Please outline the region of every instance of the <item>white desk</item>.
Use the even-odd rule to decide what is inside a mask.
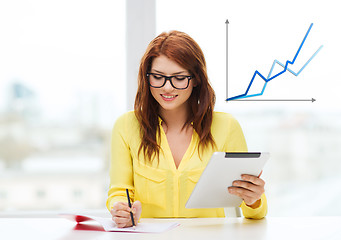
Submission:
[[[250,220],[243,218],[224,218],[178,219],[142,219],[143,222],[150,222],[175,221],[181,224],[179,227],[160,234],[120,233],[99,231],[99,225],[95,222],[89,222],[78,225],[74,222],[61,218],[0,218],[0,239],[6,240],[13,239],[32,239],[36,240],[45,239],[80,240],[94,239],[98,240],[111,239],[135,239],[133,240],[146,239],[150,240],[157,239],[165,240],[172,239],[177,240],[226,239],[232,240],[245,239],[259,240],[260,239],[290,239],[288,240],[298,239],[302,240],[307,239],[311,240],[318,239],[330,239],[334,240],[341,239],[341,217],[319,217],[297,218],[277,218],[269,217],[262,220]]]

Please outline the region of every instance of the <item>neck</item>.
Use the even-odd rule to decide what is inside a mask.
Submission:
[[[189,110],[188,111],[188,106],[185,106],[185,107],[172,110],[170,110],[160,109],[160,115],[168,129],[178,129],[181,131],[184,125],[188,118],[188,114]]]

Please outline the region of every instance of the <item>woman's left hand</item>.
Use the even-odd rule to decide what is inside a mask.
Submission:
[[[264,179],[263,181],[260,177],[261,173],[258,177],[251,175],[244,174],[241,176],[243,180],[238,180],[234,181],[232,186],[228,188],[229,193],[240,197],[244,200],[245,204],[253,208],[255,208],[259,207],[261,195],[265,192],[264,188],[265,184]]]

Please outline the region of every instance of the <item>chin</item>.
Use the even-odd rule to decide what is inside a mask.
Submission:
[[[162,109],[167,110],[173,110],[178,108],[179,106],[170,105],[166,104],[159,104]]]
[[[180,109],[184,106],[184,103],[179,104],[177,103],[170,103],[166,104],[162,103],[161,105],[159,102],[160,107],[165,110],[167,111],[171,111],[175,110]]]

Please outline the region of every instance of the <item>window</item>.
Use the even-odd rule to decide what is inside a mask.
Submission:
[[[104,208],[108,185],[109,145],[111,128],[116,118],[125,111],[125,99],[126,95],[125,74],[125,1],[47,1],[38,0],[30,1],[4,1],[0,5],[0,30],[2,34],[0,48],[0,147],[0,211],[13,210],[44,210],[49,209]]]

